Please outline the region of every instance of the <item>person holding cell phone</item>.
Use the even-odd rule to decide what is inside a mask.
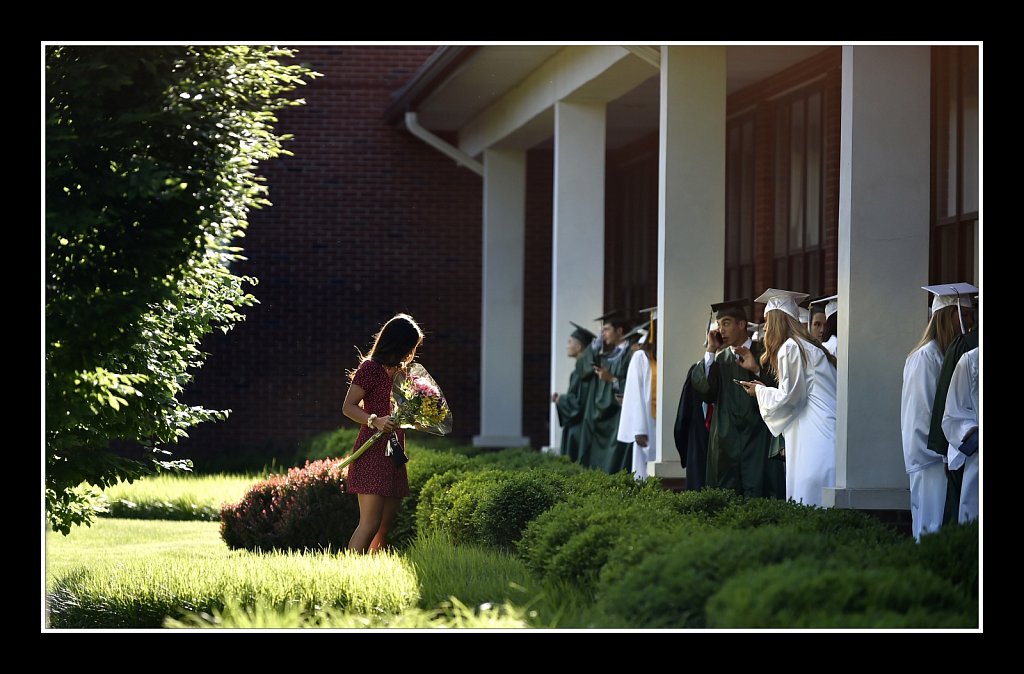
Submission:
[[[703,359],[690,369],[690,383],[694,395],[711,408],[707,421],[708,439],[705,486],[732,489],[743,496],[783,498],[785,494],[785,463],[771,459],[772,435],[762,419],[756,403],[747,396],[743,388],[735,382],[753,380],[774,386],[776,380],[766,371],[747,369],[742,362],[756,363],[762,352],[762,345],[749,337],[747,307],[751,306],[750,299],[740,299],[710,305],[717,320],[717,329],[709,330]]]
[[[776,378],[776,383],[770,384],[763,381],[743,381],[742,385],[748,395],[755,399],[761,415],[774,437],[784,434],[786,458],[786,498],[809,505],[824,506],[824,489],[835,486],[836,381],[836,358],[811,336],[805,323],[800,322],[797,304],[808,294],[770,288],[754,302],[765,302],[764,351],[757,364],[743,357],[741,364],[751,372],[766,370]]]

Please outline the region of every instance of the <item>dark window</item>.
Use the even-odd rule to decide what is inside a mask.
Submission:
[[[975,246],[979,204],[979,79],[978,48],[973,46],[932,47],[932,178],[930,283],[972,281],[975,273]]]
[[[774,217],[774,287],[806,292],[813,296],[823,294],[825,282],[825,266],[823,224],[823,92],[820,83],[801,90],[778,101],[775,106]]]
[[[727,125],[726,200],[726,225],[725,296],[729,299],[754,296],[754,184],[754,114],[750,113],[729,121]]]

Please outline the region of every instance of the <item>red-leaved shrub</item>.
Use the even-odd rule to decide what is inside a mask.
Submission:
[[[347,469],[337,469],[337,460],[325,459],[290,469],[285,476],[273,475],[252,487],[238,504],[226,504],[220,511],[221,536],[230,548],[267,551],[275,549],[344,549],[358,522],[358,503],[355,496],[346,492]]]

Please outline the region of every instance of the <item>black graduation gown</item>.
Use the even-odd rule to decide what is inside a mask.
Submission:
[[[753,374],[736,362],[732,349],[726,348],[718,353],[706,377],[702,358],[691,371],[691,380],[696,394],[702,401],[715,404],[709,437],[706,484],[711,487],[729,488],[746,497],[762,497],[785,498],[785,462],[770,459],[773,435],[763,421],[756,399],[748,394],[732,380],[754,380]],[[777,386],[777,380],[763,369],[759,380],[769,386]],[[758,360],[763,352],[763,344],[752,341],[751,352]]]
[[[631,468],[632,454],[632,444],[617,441],[617,434],[621,405],[615,396],[623,391],[631,355],[628,345],[602,356],[598,362],[619,380],[619,389],[615,388],[613,382],[606,382],[595,376],[589,388],[580,442],[581,450],[580,463],[589,467],[614,473]]]
[[[706,427],[703,406],[698,396],[694,395],[691,379],[693,368],[698,366],[703,367],[703,363],[698,363],[691,367],[684,382],[673,430],[675,443],[682,465],[686,470],[686,487],[689,491],[703,488],[706,483],[706,476],[708,441],[708,431]]]
[[[566,393],[560,395],[556,403],[556,408],[562,429],[560,453],[567,456],[573,461],[580,461],[580,441],[582,432],[584,413],[590,386],[595,376],[593,372],[593,351],[586,347],[576,359],[574,370],[570,376],[569,388]]]

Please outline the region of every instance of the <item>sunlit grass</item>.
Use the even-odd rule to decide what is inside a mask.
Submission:
[[[574,584],[543,582],[535,578],[520,558],[503,551],[476,545],[452,545],[443,533],[433,532],[418,538],[406,552],[420,585],[420,607],[429,610],[448,602],[456,601],[471,607],[512,604],[522,611],[522,617],[532,627],[577,627],[586,626],[593,599]]]
[[[247,489],[265,476],[260,475],[220,474],[200,476],[174,473],[163,473],[136,480],[130,483],[122,482],[103,490],[112,517],[125,518],[217,521],[222,504],[238,502],[244,495]]]
[[[497,550],[474,545],[453,546],[445,535],[435,531],[417,539],[406,553],[420,584],[420,608],[433,608],[455,596],[467,605],[511,603],[521,604],[536,592],[531,574],[519,558]]]
[[[74,527],[68,537],[52,531],[47,531],[45,552],[46,574],[46,588],[50,590],[55,579],[76,568],[91,569],[123,560],[151,557],[172,560],[186,557],[199,563],[222,558],[229,553],[219,534],[219,524],[211,522],[179,522],[117,519],[99,519],[89,527]]]
[[[166,617],[178,617],[190,611],[214,611],[233,601],[241,605],[335,607],[348,612],[366,614],[398,613],[415,605],[420,596],[412,565],[396,554],[354,555],[347,553],[255,553],[229,550],[217,539],[217,523],[139,522],[111,520],[98,523],[104,527],[72,533],[72,540],[58,541],[60,534],[49,534],[47,554],[50,620],[53,627],[160,627]]]
[[[529,626],[523,609],[507,605],[471,607],[453,599],[446,605],[434,610],[410,608],[398,614],[354,614],[329,608],[316,610],[293,605],[283,607],[260,604],[250,607],[232,604],[211,613],[192,613],[180,619],[168,619],[163,626],[174,628],[234,628],[267,629],[314,628],[355,629],[369,628],[432,629],[454,628],[491,629],[525,628]]]
[[[76,528],[68,538],[53,532],[47,534],[46,573],[52,627],[259,627],[289,628],[304,627],[358,628],[365,627],[425,628],[448,627],[490,628],[587,626],[592,600],[569,583],[554,585],[534,579],[517,556],[478,546],[453,546],[440,534],[418,539],[406,554],[390,553],[363,556],[344,553],[255,553],[228,550],[219,537],[217,523],[103,519],[88,528]]]

